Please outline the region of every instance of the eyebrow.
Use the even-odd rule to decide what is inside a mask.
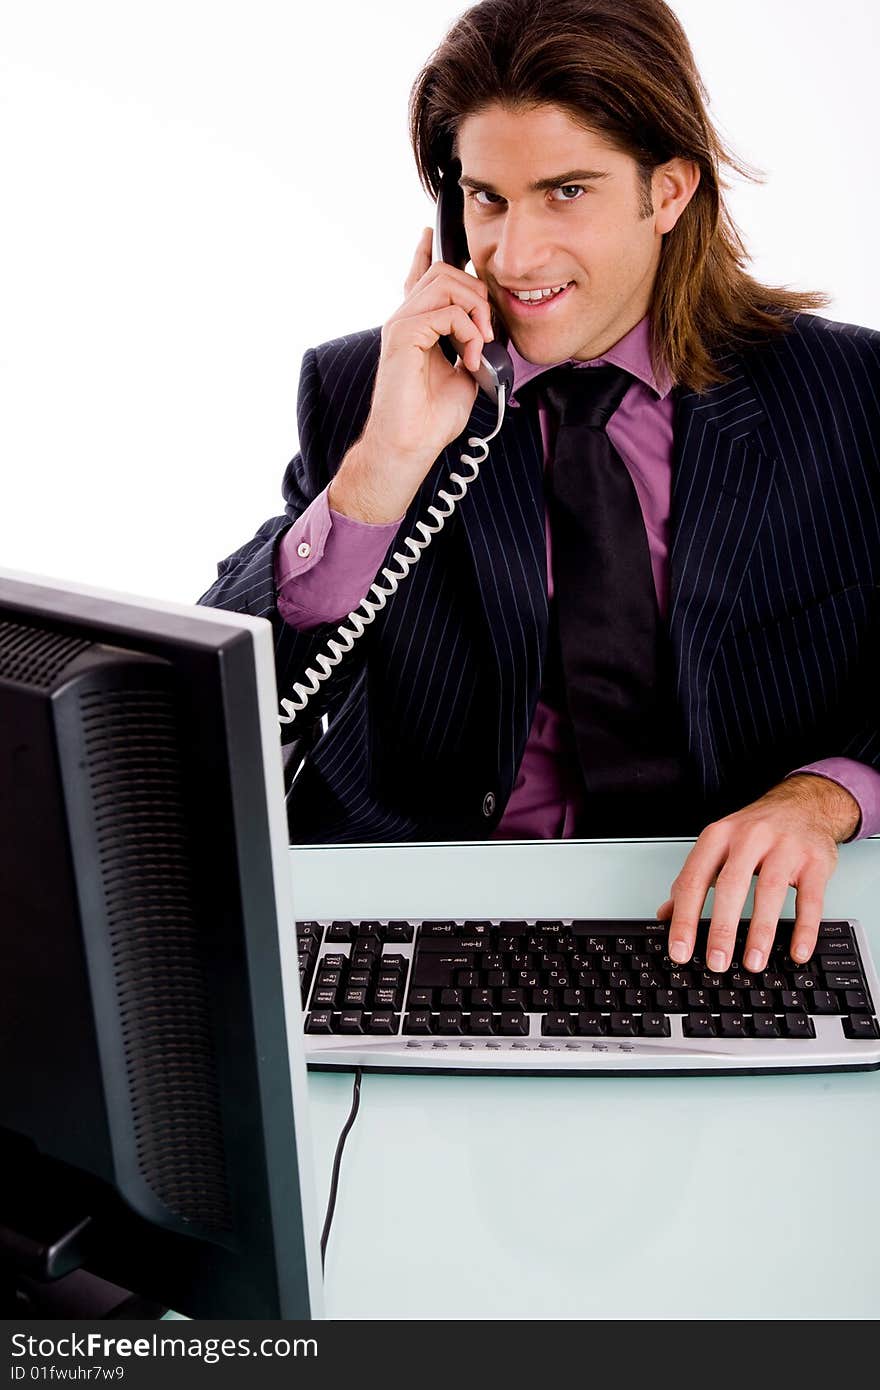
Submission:
[[[591,170],[572,170],[536,181],[529,186],[529,190],[534,192],[547,191],[566,184],[603,180],[609,177],[608,173]],[[463,188],[468,188],[479,191],[487,191],[497,195],[498,191],[492,184],[463,175],[459,178],[459,185]]]

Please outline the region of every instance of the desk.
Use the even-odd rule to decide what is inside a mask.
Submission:
[[[669,1078],[364,1075],[359,1116],[346,1144],[325,1273],[328,1318],[748,1319],[873,1318],[880,1316],[880,1071],[862,1073]],[[291,862],[297,917],[511,916],[653,916],[693,842],[686,840],[615,842],[505,842],[474,844],[292,847]],[[880,837],[844,847],[826,895],[825,916],[857,916],[870,933],[875,959],[880,953],[880,844]],[[323,1220],[332,1158],[351,1100],[352,1074],[309,1073],[319,1210]],[[784,914],[795,912],[791,893]]]

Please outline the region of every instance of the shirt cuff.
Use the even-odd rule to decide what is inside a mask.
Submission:
[[[327,485],[282,537],[276,550],[275,575],[278,610],[284,621],[303,631],[330,622],[340,621],[362,601],[369,589],[403,518],[387,523],[367,523],[350,518],[330,508]]]
[[[847,843],[880,833],[880,774],[870,766],[852,759],[841,757],[831,757],[800,767],[787,775],[808,774],[822,776],[837,783],[851,794],[859,805],[861,815],[859,825]]]

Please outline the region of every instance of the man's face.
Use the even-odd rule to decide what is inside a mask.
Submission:
[[[662,242],[654,214],[644,217],[639,209],[643,199],[636,161],[613,148],[605,138],[578,125],[559,107],[544,105],[517,112],[495,104],[463,120],[457,142],[465,199],[465,226],[472,263],[517,350],[530,362],[547,363],[596,357],[630,330],[648,310]],[[522,303],[513,291],[556,290],[565,288],[540,302]]]

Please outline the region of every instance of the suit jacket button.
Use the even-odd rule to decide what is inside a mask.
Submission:
[[[496,807],[496,798],[493,792],[488,792],[483,799],[482,810],[484,816],[488,818],[492,816]]]

